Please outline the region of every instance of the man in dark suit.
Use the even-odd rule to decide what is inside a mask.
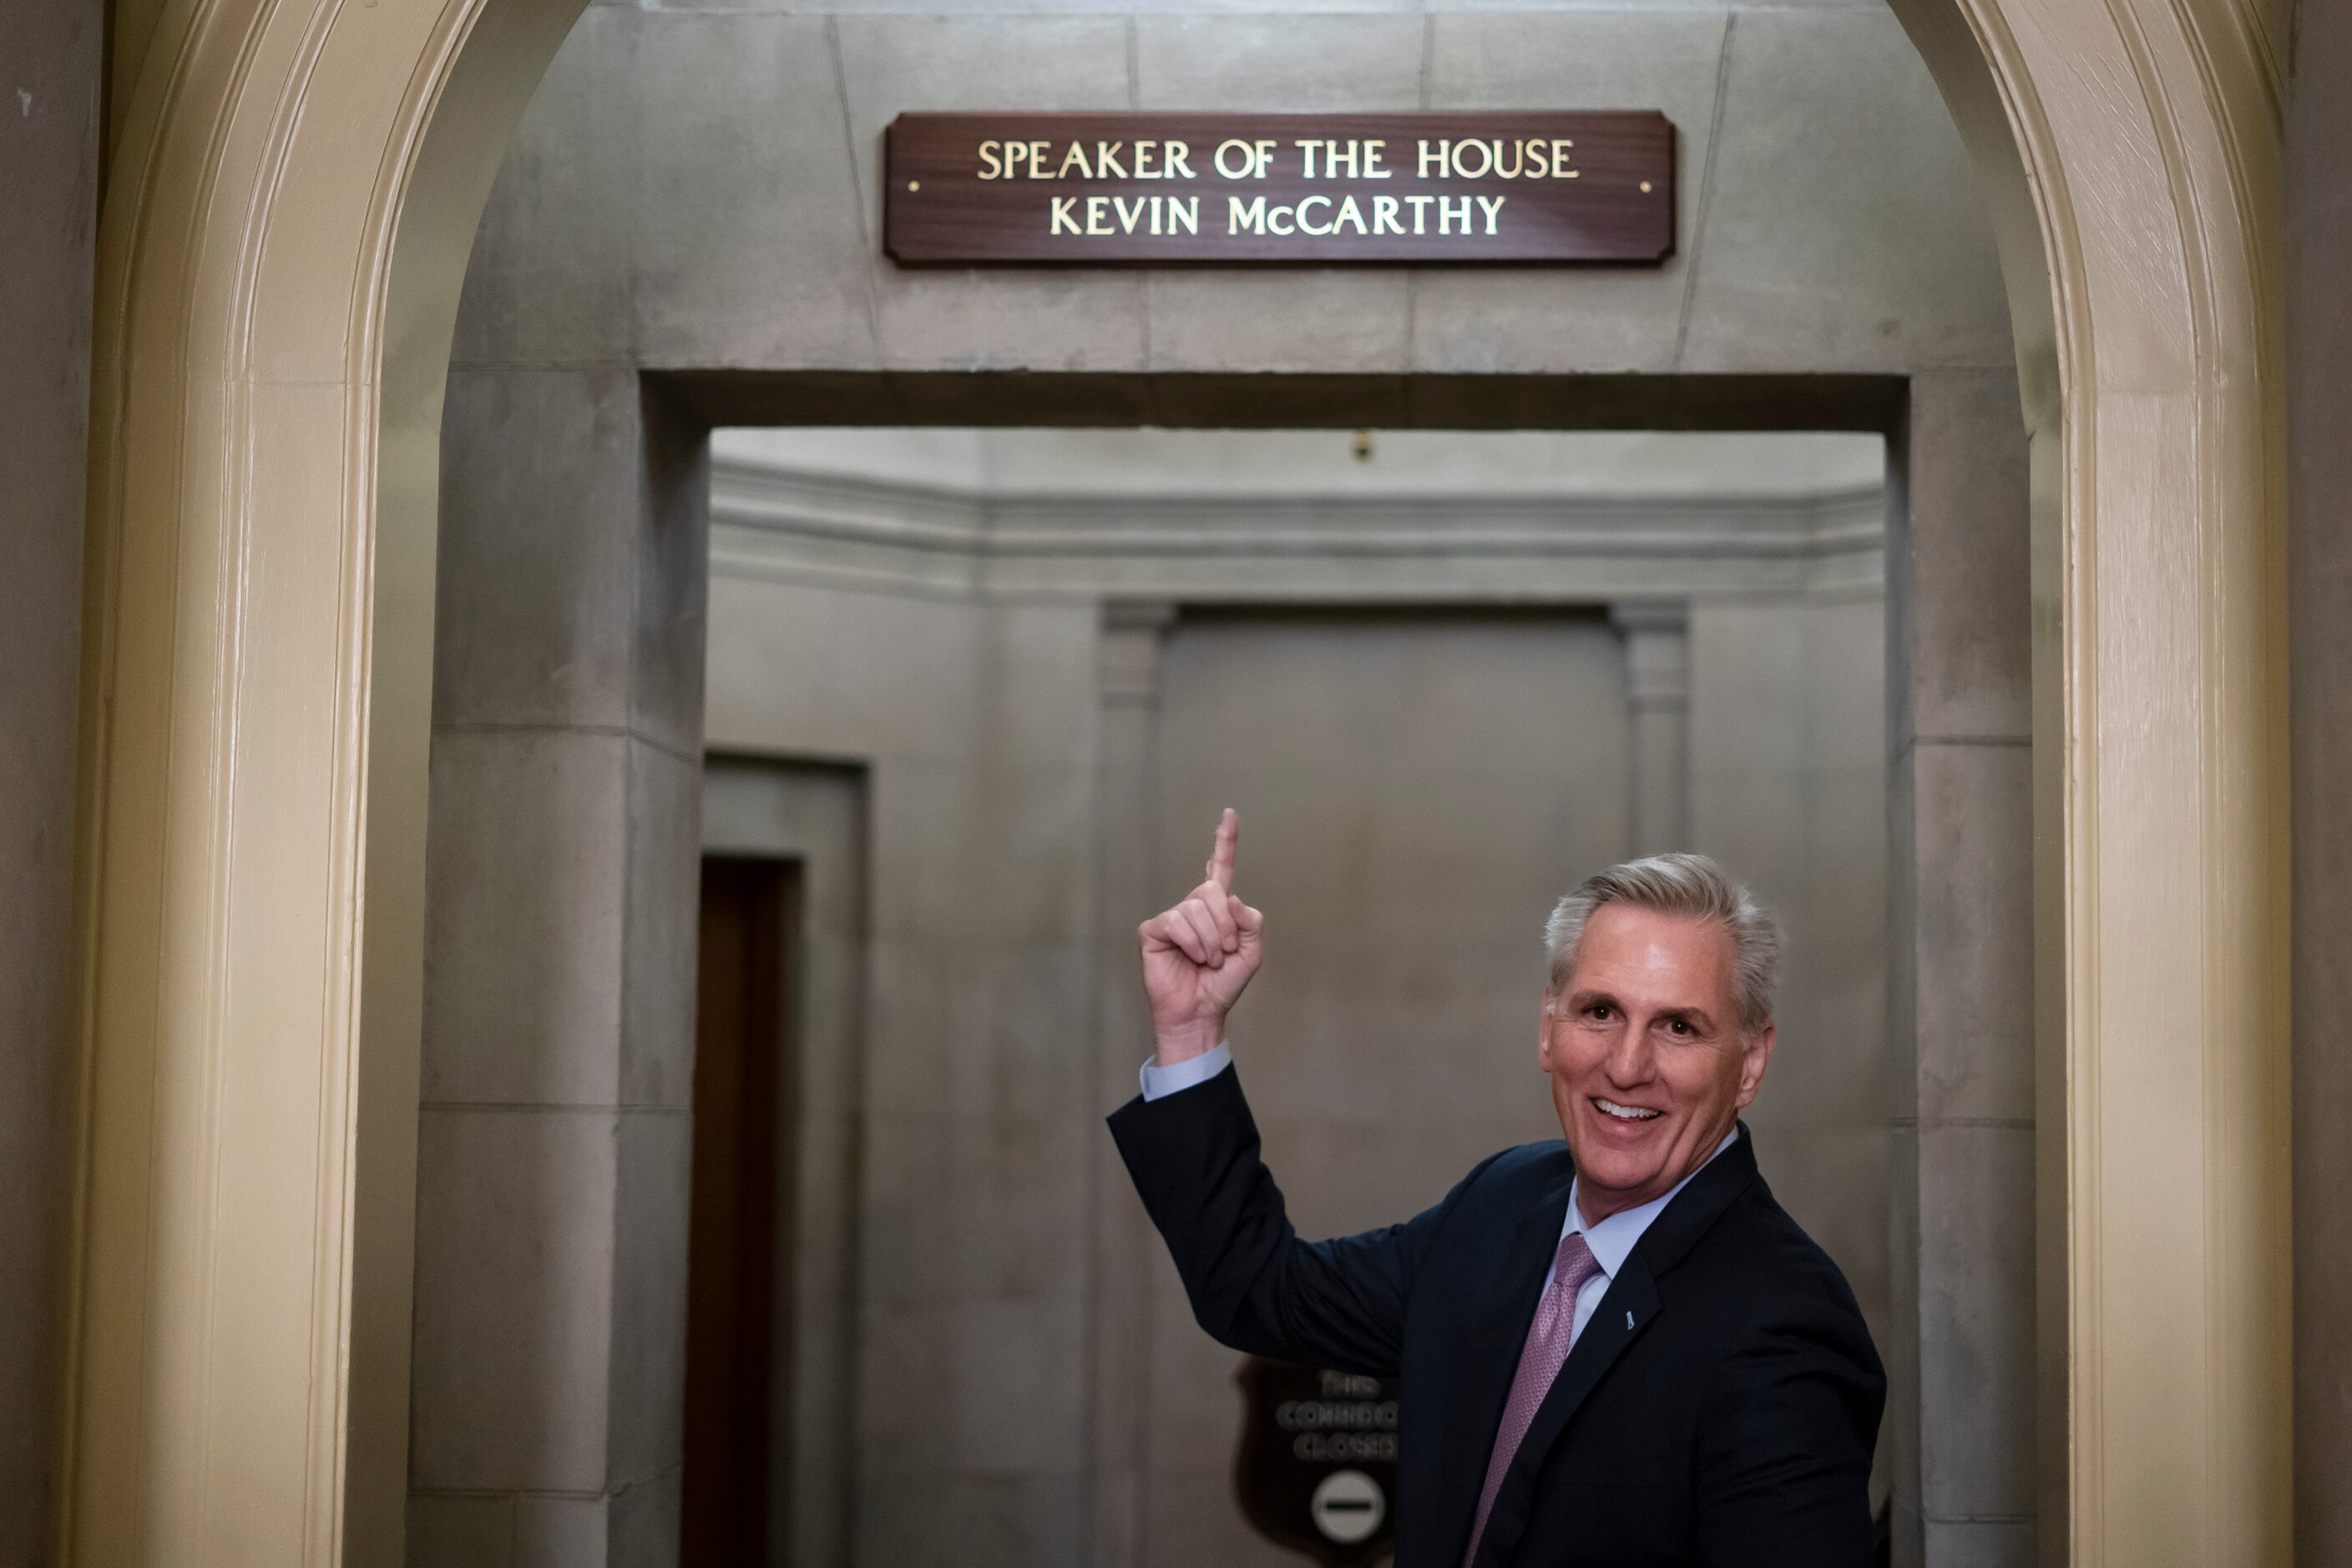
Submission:
[[[1287,1221],[1224,1040],[1224,1018],[1263,958],[1264,918],[1232,893],[1239,821],[1225,812],[1203,884],[1139,930],[1157,1046],[1140,1096],[1111,1117],[1112,1131],[1205,1330],[1232,1348],[1401,1380],[1395,1568],[1588,1568],[1664,1564],[1861,1568],[1873,1555],[1867,1488],[1885,1379],[1843,1276],[1770,1196],[1738,1112],[1753,1100],[1773,1050],[1778,939],[1771,919],[1709,859],[1680,854],[1632,862],[1590,878],[1553,912],[1538,1053],[1566,1140],[1504,1151],[1476,1166],[1435,1205],[1403,1225],[1327,1242],[1301,1242]]]

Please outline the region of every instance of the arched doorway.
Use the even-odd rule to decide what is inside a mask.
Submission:
[[[577,7],[518,0],[413,9],[222,2],[169,15],[135,55],[106,215],[97,388],[89,846],[90,1094],[68,1510],[75,1562],[388,1562],[400,1529],[436,437],[456,289],[498,151]],[[2089,13],[1988,0],[1906,16],[1972,145],[2003,242],[2034,452],[2041,1050],[2043,1183],[2047,1347],[2061,1400],[2067,1545],[2083,1563],[2275,1560],[2287,1526],[2285,1157],[2279,575],[2269,286],[2279,44],[2252,8],[2129,5]]]

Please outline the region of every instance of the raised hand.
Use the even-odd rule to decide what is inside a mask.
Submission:
[[[1164,1066],[1213,1050],[1222,1038],[1225,1017],[1257,969],[1263,955],[1263,915],[1232,893],[1239,832],[1238,815],[1229,807],[1222,815],[1203,882],[1178,904],[1143,922],[1138,930],[1146,987],[1155,1031],[1158,1060]]]

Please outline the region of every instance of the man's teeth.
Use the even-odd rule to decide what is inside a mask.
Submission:
[[[1654,1119],[1662,1114],[1659,1110],[1624,1106],[1605,1099],[1596,1099],[1595,1103],[1606,1113],[1616,1118],[1632,1121],[1643,1121]]]

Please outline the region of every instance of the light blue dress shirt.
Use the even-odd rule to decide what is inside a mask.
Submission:
[[[1157,1065],[1156,1057],[1145,1060],[1139,1075],[1141,1098],[1150,1101],[1206,1081],[1231,1065],[1232,1058],[1229,1042],[1223,1040],[1211,1051],[1166,1068]]]
[[[1695,1176],[1738,1139],[1736,1124],[1704,1162],[1664,1194],[1650,1202],[1614,1213],[1594,1225],[1585,1225],[1578,1200],[1581,1177],[1572,1185],[1561,1237],[1580,1232],[1601,1268],[1579,1290],[1570,1334],[1571,1346],[1593,1315],[1608,1288],[1649,1226]],[[1549,1291],[1558,1261],[1556,1253],[1552,1269],[1547,1272],[1545,1289]]]
[[[1736,1126],[1698,1167],[1662,1196],[1643,1205],[1622,1210],[1590,1226],[1583,1221],[1578,1198],[1581,1178],[1572,1186],[1560,1237],[1580,1232],[1600,1269],[1580,1289],[1571,1329],[1571,1345],[1591,1318],[1610,1285],[1649,1226],[1696,1175],[1738,1140]],[[1139,1074],[1141,1095],[1148,1102],[1211,1079],[1232,1065],[1230,1044],[1223,1040],[1211,1051],[1167,1068],[1157,1065],[1156,1058],[1145,1060]],[[1548,1292],[1557,1268],[1557,1253],[1543,1287]]]

